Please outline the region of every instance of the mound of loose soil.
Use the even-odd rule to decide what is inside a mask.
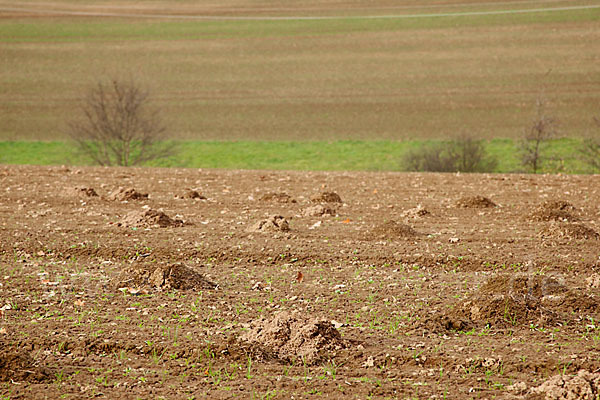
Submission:
[[[375,238],[391,239],[398,238],[413,238],[420,235],[419,233],[409,226],[404,224],[393,221],[388,221],[383,224],[376,227],[370,232],[369,236]]]
[[[600,288],[600,274],[596,273],[593,274],[586,278],[586,283],[590,288],[595,289]]]
[[[294,199],[289,195],[285,193],[268,193],[263,195],[260,199],[262,201],[269,202],[290,203],[296,203],[296,200]]]
[[[551,201],[547,201],[539,205],[533,212],[530,217],[531,220],[536,221],[579,221],[578,217],[571,213],[576,209],[571,203],[561,200],[553,200]]]
[[[98,197],[98,195],[96,191],[92,188],[82,187],[75,187],[67,189],[67,193],[69,196],[86,197]]]
[[[420,205],[416,207],[411,209],[405,210],[402,214],[403,217],[408,218],[419,218],[431,215],[431,213]]]
[[[146,193],[144,194],[139,192],[133,188],[126,188],[120,187],[114,191],[109,194],[108,198],[109,200],[120,201],[139,200],[148,199],[148,194]]]
[[[570,202],[563,200],[549,200],[544,202],[537,208],[541,209],[548,210],[573,211],[576,209]]]
[[[286,232],[290,230],[288,221],[282,216],[275,215],[262,220],[258,221],[252,225],[246,230],[249,232]]]
[[[135,211],[128,214],[122,219],[118,226],[133,227],[150,227],[154,226],[165,227],[178,227],[184,224],[182,220],[177,219],[173,219],[163,212],[158,210],[148,209],[140,211]]]
[[[544,395],[546,400],[597,400],[600,396],[600,373],[591,373],[585,370],[580,370],[576,376],[556,375],[552,377],[539,386],[531,389],[531,392]]]
[[[311,196],[310,200],[313,202],[318,203],[342,203],[342,199],[341,198],[337,193],[333,192],[325,192]]]
[[[600,239],[600,235],[594,230],[582,224],[564,223],[551,223],[539,232],[539,237],[543,239],[561,239],[576,240],[580,239],[589,240],[596,240]]]
[[[182,264],[174,264],[169,266],[156,268],[150,275],[148,279],[148,283],[153,286],[163,288],[170,288],[183,290],[198,289],[216,289],[218,285],[208,280],[201,274]]]
[[[462,208],[492,208],[498,206],[488,198],[478,195],[476,196],[463,197],[457,201],[456,206]]]
[[[242,336],[240,340],[269,349],[281,360],[289,362],[298,361],[311,365],[318,363],[327,355],[335,350],[345,348],[346,344],[337,330],[330,321],[320,318],[307,318],[301,317],[297,314],[290,314],[286,312],[279,312],[269,319],[262,318],[254,322],[249,330]]]
[[[465,317],[473,323],[489,324],[496,326],[516,325],[534,323],[541,325],[548,325],[556,323],[568,323],[581,314],[594,315],[600,312],[598,300],[577,290],[570,289],[553,277],[528,274],[497,275],[490,279],[470,297],[447,316],[451,323],[445,325],[462,325],[462,322],[456,323],[451,321],[462,321]]]
[[[4,351],[0,353],[0,382],[13,381],[17,382],[18,381],[41,382],[52,378],[52,373],[49,369],[42,367],[36,366],[34,360],[25,352]]]
[[[335,209],[318,204],[319,205],[312,206],[305,208],[302,212],[302,216],[307,217],[319,217],[327,215],[334,216],[337,214]]]
[[[538,209],[533,212],[529,218],[533,221],[540,221],[544,222],[553,221],[561,221],[565,222],[567,221],[574,222],[580,219],[571,213],[572,212],[561,210],[542,210]]]
[[[143,265],[132,268],[125,271],[118,277],[116,284],[117,288],[130,287],[134,287],[138,288],[145,287],[153,287],[163,289],[194,290],[212,290],[217,288],[219,285],[211,281],[202,274],[183,264],[178,263],[166,266],[152,267]]]
[[[193,199],[204,200],[207,198],[195,190],[190,189],[179,195],[174,196],[179,199]]]

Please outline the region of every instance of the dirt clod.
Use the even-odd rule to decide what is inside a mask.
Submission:
[[[589,288],[595,289],[600,288],[600,274],[596,273],[593,274],[586,278],[586,282]]]
[[[249,232],[285,232],[290,231],[289,223],[283,216],[275,215],[262,220],[258,221],[250,226],[247,230]]]
[[[126,188],[120,187],[114,191],[109,194],[108,198],[109,200],[118,201],[141,200],[148,199],[148,193],[139,193],[136,189],[132,188]]]
[[[262,201],[268,202],[289,203],[296,203],[296,200],[286,193],[268,193],[263,195],[260,199]]]
[[[39,382],[45,381],[51,378],[51,371],[46,368],[37,366],[29,354],[23,352],[11,351],[5,351],[0,353],[0,382],[16,382],[20,381]]]
[[[576,208],[569,202],[561,200],[550,200],[552,201],[547,201],[537,206],[529,218],[534,221],[567,221],[574,222],[580,219],[572,213]]]
[[[180,263],[159,266],[158,267],[146,265],[136,265],[123,271],[114,283],[115,289],[134,288],[128,292],[146,292],[149,288],[188,290],[213,290],[218,288],[218,284],[213,282],[202,274],[192,268]]]
[[[577,240],[581,239],[586,240],[596,240],[600,239],[600,235],[594,230],[582,224],[568,223],[555,223],[553,222],[542,229],[539,233],[539,237],[543,239],[558,239]]]
[[[543,202],[539,207],[540,209],[553,210],[569,211],[573,211],[576,209],[570,202],[563,200],[550,200]]]
[[[371,231],[369,236],[373,238],[393,239],[396,238],[413,238],[419,236],[419,233],[409,226],[405,224],[394,222],[396,221],[389,221],[377,226]]]
[[[324,356],[333,351],[347,346],[340,334],[330,321],[322,318],[310,318],[302,317],[297,313],[279,312],[269,319],[262,317],[253,323],[249,331],[244,334],[241,339],[251,344],[256,344],[272,350],[277,355],[279,359],[290,362],[301,360],[308,365],[313,365],[321,361]]]
[[[165,227],[178,227],[183,225],[183,221],[178,219],[173,219],[163,212],[159,210],[146,209],[139,211],[133,211],[125,216],[118,225],[128,227],[150,227],[154,226]]]
[[[418,218],[427,216],[432,214],[427,210],[420,205],[417,206],[417,207],[406,210],[402,213],[402,216],[406,218]]]
[[[302,212],[302,216],[307,217],[318,217],[328,215],[333,216],[337,215],[335,209],[319,204],[317,205],[312,206],[305,208]]]
[[[451,318],[457,316],[461,318],[465,316],[473,322],[494,325],[518,325],[532,323],[547,325],[554,323],[568,323],[581,314],[598,313],[600,304],[592,297],[577,290],[571,289],[564,285],[561,280],[555,277],[522,273],[523,274],[504,274],[495,276],[491,278],[453,312]]]
[[[152,286],[160,288],[170,288],[182,290],[199,289],[216,289],[218,285],[210,281],[201,274],[191,268],[181,264],[174,264],[169,266],[156,268],[150,275],[147,282]]]
[[[315,203],[342,203],[342,199],[341,198],[337,193],[333,192],[325,192],[311,196],[310,200]]]
[[[67,189],[67,194],[71,196],[88,197],[98,197],[98,195],[96,191],[92,188],[84,187],[75,187]]]
[[[458,208],[492,208],[498,206],[494,202],[487,198],[480,195],[475,196],[470,196],[461,198],[456,204]]]
[[[545,400],[597,400],[600,396],[600,373],[591,373],[585,370],[580,370],[576,376],[556,375],[552,377],[539,386],[531,389],[531,393],[545,395]]]
[[[176,195],[176,198],[181,199],[191,199],[206,200],[206,197],[200,194],[198,191],[190,189],[182,193],[183,194]]]

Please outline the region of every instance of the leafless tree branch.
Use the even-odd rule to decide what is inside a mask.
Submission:
[[[134,82],[130,82],[114,79],[109,83],[99,82],[89,90],[84,99],[80,118],[72,121],[69,125],[69,132],[70,136],[82,153],[90,157],[93,162],[105,166],[115,165],[126,166],[139,165],[146,162],[172,155],[174,150],[174,144],[163,141],[166,130],[156,111],[150,108],[149,101],[149,93]]]
[[[533,174],[537,173],[541,168],[546,159],[544,155],[545,147],[546,143],[557,135],[558,122],[552,117],[547,114],[546,106],[548,105],[543,97],[538,97],[536,104],[536,116],[530,128],[526,133],[520,143],[521,157],[521,161],[522,165],[530,169]]]

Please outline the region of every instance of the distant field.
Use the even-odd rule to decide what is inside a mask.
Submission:
[[[600,86],[600,8],[555,10],[550,8],[597,5],[594,1],[450,1],[435,5],[433,1],[373,1],[367,9],[358,1],[302,1],[280,6],[271,2],[232,0],[209,5],[191,1],[151,2],[121,0],[108,3],[99,1],[18,2],[25,11],[15,11],[14,2],[0,1],[0,140],[63,140],[66,121],[74,114],[80,94],[98,79],[114,76],[133,77],[151,89],[174,138],[188,140],[308,140],[327,141],[350,140],[420,140],[449,137],[466,131],[488,138],[517,138],[533,119],[536,98],[543,96],[548,100],[549,110],[561,123],[561,135],[576,137],[588,131],[592,115],[597,115]],[[510,14],[423,16],[454,13],[480,13],[545,8],[549,11]],[[325,17],[346,16],[332,19],[248,20],[222,19],[244,17]],[[67,15],[72,12],[126,14],[130,17],[100,17]],[[215,20],[184,19],[197,16],[214,16]],[[363,18],[359,16],[386,16],[395,18]],[[182,16],[168,19],[160,16]]]
[[[360,171],[403,171],[402,158],[407,151],[423,145],[428,142],[418,141],[379,141],[273,142],[249,141],[226,142],[218,141],[187,141],[179,142],[179,156],[146,164],[150,166],[171,167],[243,169],[292,170],[314,170],[333,171],[337,170]],[[0,142],[0,164],[77,165],[81,166],[90,164],[87,160],[76,153],[73,147],[64,142],[22,142]],[[577,159],[577,151],[580,141],[576,139],[559,139],[551,142],[544,154],[550,160],[540,172],[555,173],[587,173],[591,171]],[[520,162],[517,142],[509,139],[495,139],[487,142],[486,147],[489,154],[497,158],[498,166],[494,172],[505,173],[524,172]]]

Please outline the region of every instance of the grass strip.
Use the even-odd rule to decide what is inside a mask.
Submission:
[[[178,141],[178,156],[149,162],[144,166],[166,167],[241,169],[349,171],[403,171],[402,158],[406,152],[432,142],[428,141],[314,141],[300,142],[278,141],[267,142],[261,141]],[[2,141],[0,145],[0,164],[68,165],[92,165],[83,155],[79,154],[71,143],[58,141],[45,142],[39,141]],[[578,156],[577,150],[581,143],[581,139],[571,138],[562,138],[548,142],[544,155],[546,161],[541,172],[579,174],[591,172]],[[525,172],[520,163],[520,155],[517,141],[510,139],[494,139],[486,142],[487,153],[498,158],[497,173]]]
[[[229,21],[160,21],[129,18],[107,18],[99,19],[83,17],[59,17],[43,20],[36,18],[22,18],[5,21],[0,25],[0,42],[69,42],[143,40],[169,40],[223,38],[256,38],[318,35],[334,35],[364,32],[401,31],[490,26],[596,21],[600,21],[600,9],[581,9],[556,12],[551,11],[535,13],[434,17],[386,19],[352,18],[331,20],[325,19],[321,20]]]

